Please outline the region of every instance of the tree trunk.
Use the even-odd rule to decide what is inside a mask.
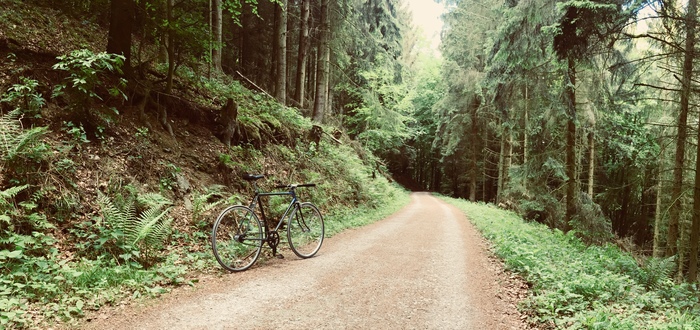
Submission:
[[[213,17],[212,21],[213,29],[213,40],[214,44],[212,50],[212,63],[214,67],[218,72],[222,71],[222,51],[223,43],[222,45],[223,9],[221,0],[213,0],[213,6],[212,11]]]
[[[666,252],[667,256],[675,255],[678,251],[679,222],[681,209],[681,205],[680,201],[682,192],[683,180],[683,172],[687,134],[687,120],[689,108],[689,100],[691,89],[691,80],[692,76],[695,39],[695,27],[693,22],[696,18],[696,14],[697,0],[689,0],[688,5],[687,19],[686,22],[687,30],[682,78],[681,94],[680,99],[680,111],[679,115],[675,163],[673,174],[673,183],[671,195],[671,206],[669,214],[669,225]],[[695,218],[695,209],[700,206],[700,201],[696,202],[694,196],[694,207],[693,218]],[[679,264],[682,265],[682,260],[679,260]],[[696,189],[695,193],[697,196],[698,192]]]
[[[304,107],[306,72],[306,67],[308,50],[309,30],[310,2],[312,0],[301,0],[301,15],[299,39],[299,44],[297,62],[297,70],[295,88],[295,94],[294,98],[299,104],[300,109]]]
[[[528,160],[528,141],[529,133],[528,135],[529,119],[529,106],[528,87],[529,86],[525,85],[525,102],[524,113],[523,136],[523,164],[527,164]],[[527,184],[527,180],[524,180],[524,183]]]
[[[661,178],[662,168],[660,165],[657,171],[656,197],[655,214],[654,234],[653,243],[653,257],[660,258],[664,256],[664,252],[662,247],[661,236],[661,225],[663,220],[661,204],[662,198],[662,182]],[[663,163],[660,159],[659,164]]]
[[[501,135],[501,136],[498,165],[498,177],[496,197],[496,204],[498,205],[501,201],[502,194],[503,190],[504,172],[503,170],[505,165],[504,156],[505,151],[506,147],[506,134],[504,130]]]
[[[132,75],[131,64],[131,55],[132,29],[134,22],[135,8],[135,4],[133,0],[111,0],[111,7],[110,25],[108,35],[108,43],[106,49],[106,53],[120,54],[125,57],[123,70],[126,76]]]
[[[487,165],[489,161],[488,156],[488,150],[489,146],[488,142],[489,134],[489,130],[487,129],[482,130],[483,134],[483,138],[482,157],[483,166],[482,177],[482,198],[481,200],[485,202],[488,201],[487,194],[487,185],[489,177],[488,171],[489,171],[488,165]]]
[[[333,114],[332,110],[333,108],[333,95],[331,92],[330,84],[331,78],[332,73],[330,63],[331,63],[330,58],[331,53],[328,50],[326,60],[324,61],[326,76],[326,88],[325,92],[326,98],[324,113],[324,116],[329,114]]]
[[[510,179],[510,168],[512,167],[513,159],[513,146],[514,142],[513,133],[513,128],[508,126],[507,131],[508,133],[506,143],[506,150],[504,168],[504,176],[503,187],[504,191],[508,187]]]
[[[312,94],[308,96],[308,100],[314,100],[314,104],[310,106],[309,110],[313,111],[313,107],[315,106],[316,92],[316,88],[318,79],[317,75],[319,70],[319,57],[320,45],[316,45],[313,49],[313,56],[309,56],[309,63],[306,67],[311,68],[309,72],[309,81],[307,85],[309,86],[309,92]]]
[[[286,104],[286,81],[287,77],[286,72],[286,61],[287,45],[286,41],[287,31],[287,8],[288,0],[280,0],[275,9],[277,20],[276,18],[277,26],[276,36],[277,48],[276,58],[275,89],[275,97],[281,104]]]
[[[648,243],[649,233],[649,225],[653,220],[652,218],[655,211],[654,206],[655,197],[653,194],[655,186],[655,176],[654,169],[650,166],[646,166],[644,169],[641,197],[641,216],[635,217],[635,228],[634,228],[636,243],[640,246]]]
[[[564,226],[564,232],[571,229],[571,221],[575,213],[576,191],[576,159],[575,155],[576,133],[576,126],[575,122],[576,116],[576,98],[575,91],[576,77],[575,60],[571,57],[568,58],[566,77],[565,80],[565,94],[567,106],[566,159],[566,172],[567,178],[566,201],[566,214]]]
[[[691,87],[695,41],[695,22],[697,18],[697,0],[689,0],[686,20],[687,28],[686,46],[683,73],[683,81],[681,102],[681,106],[688,107],[689,98]],[[694,198],[693,213],[689,246],[690,245],[688,276],[687,280],[694,283],[697,279],[698,267],[698,260],[700,233],[700,162],[696,162],[695,180],[694,189]],[[697,143],[697,155],[700,155],[700,143]],[[698,132],[698,141],[700,141],[700,129]]]
[[[174,6],[174,0],[166,0],[166,18],[169,24],[167,35],[167,42],[168,66],[168,71],[166,79],[166,84],[165,93],[168,94],[171,92],[173,85],[173,80],[175,64],[175,55],[174,34],[170,26],[173,25],[172,11]]]
[[[244,3],[242,4],[240,21],[242,25],[240,29],[240,40],[238,66],[243,74],[248,74],[247,70],[253,62],[253,47],[250,46],[252,42],[251,40],[254,36],[249,31],[254,25],[253,20],[254,14],[250,12],[249,5]]]
[[[329,42],[330,36],[329,0],[321,0],[321,18],[320,45],[317,66],[316,93],[312,119],[319,123],[323,121],[327,98],[327,93],[329,82],[328,62],[330,58]]]
[[[209,26],[208,34],[209,38],[208,50],[211,55],[213,56],[214,47],[213,42],[214,39],[213,34],[213,1],[215,0],[209,0],[208,22]],[[212,62],[214,61],[210,61],[207,65],[207,78],[211,80]]]
[[[525,105],[524,114],[523,137],[523,167],[526,172],[524,177],[522,181],[523,189],[526,195],[529,195],[528,190],[528,172],[527,168],[528,164],[529,146],[529,135],[528,131],[529,125],[529,104],[528,87],[526,83],[525,88]]]
[[[506,190],[508,186],[509,176],[509,170],[512,164],[513,140],[512,132],[512,128],[505,125],[502,137],[501,144],[501,150],[499,158],[499,178],[497,198],[497,203],[503,202],[503,198]]]
[[[587,192],[590,198],[593,199],[594,189],[595,165],[595,139],[593,127],[588,134],[588,141],[589,159],[587,187]]]
[[[471,115],[471,133],[472,135],[470,167],[470,187],[469,200],[475,203],[476,199],[477,181],[478,170],[478,166],[479,148],[480,144],[478,143],[480,135],[479,132],[479,126],[477,116],[478,106],[472,104]]]

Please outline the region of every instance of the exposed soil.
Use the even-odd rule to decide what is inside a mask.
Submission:
[[[287,250],[285,259],[259,263],[247,271],[204,279],[193,288],[178,289],[164,298],[100,312],[89,316],[84,328],[95,329],[324,329],[529,329],[515,305],[526,293],[523,283],[503,271],[501,265],[489,255],[485,241],[459,210],[427,194],[416,193],[409,205],[391,217],[363,228],[347,231],[326,240],[320,251],[313,259],[300,260]]]

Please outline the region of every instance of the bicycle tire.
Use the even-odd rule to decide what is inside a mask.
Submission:
[[[325,228],[323,218],[317,207],[311,203],[306,202],[304,203],[298,203],[288,220],[287,234],[290,247],[297,256],[304,259],[312,257],[318,252],[323,242],[325,232]]]
[[[240,205],[235,205],[227,208],[221,212],[214,224],[212,229],[211,242],[214,255],[219,264],[224,268],[232,272],[242,271],[248,269],[255,263],[259,256],[262,248],[263,238],[263,231],[260,220],[257,216],[250,208]]]

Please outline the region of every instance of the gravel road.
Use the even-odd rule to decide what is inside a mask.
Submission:
[[[412,195],[411,203],[393,216],[365,227],[347,231],[327,239],[318,254],[310,259],[300,260],[287,250],[284,259],[259,263],[247,271],[204,280],[194,289],[179,289],[161,299],[102,313],[82,327],[90,329],[481,329],[527,329],[504,287],[505,275],[494,261],[489,259],[485,242],[460,211],[428,194],[417,193]]]

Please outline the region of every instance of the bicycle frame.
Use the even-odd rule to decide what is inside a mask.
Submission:
[[[256,184],[256,191],[254,196],[248,206],[251,210],[255,211],[258,204],[261,204],[259,209],[265,226],[265,236],[267,236],[270,231],[278,231],[284,221],[283,220],[289,216],[291,211],[298,202],[295,191],[294,190],[281,192],[260,192]],[[268,197],[270,196],[291,196],[292,198],[284,213],[280,218],[277,223],[274,229],[270,230],[268,226],[268,219],[261,202],[260,201],[260,197]]]
[[[265,224],[266,237],[267,235],[267,231],[276,231],[280,229],[284,220],[290,213],[298,201],[296,195],[293,191],[283,191],[278,192],[268,192],[270,193],[257,192],[248,206],[254,213],[257,205],[260,204],[260,215],[262,216],[262,220]],[[292,199],[284,212],[278,221],[274,229],[268,230],[268,222],[267,215],[265,215],[265,209],[260,201],[260,197],[277,196],[288,196],[286,195],[292,196]]]

